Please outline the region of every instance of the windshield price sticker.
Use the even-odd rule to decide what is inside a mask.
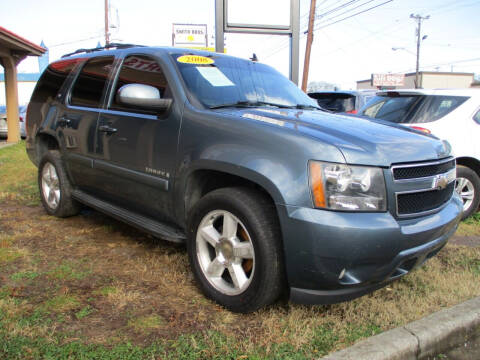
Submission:
[[[231,86],[235,86],[236,85],[217,68],[215,67],[197,67],[195,68],[199,71],[203,78],[207,80],[212,86],[217,87]]]
[[[189,64],[202,65],[206,65],[213,64],[214,60],[208,57],[195,55],[184,55],[177,58],[177,62]]]

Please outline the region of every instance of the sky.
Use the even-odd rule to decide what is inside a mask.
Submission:
[[[480,73],[480,0],[317,0],[317,14],[310,66],[309,81],[324,81],[338,85],[341,89],[355,89],[356,81],[370,78],[372,73],[402,73],[415,71],[416,48],[415,21],[409,17],[412,13],[431,17],[422,23],[422,34],[428,37],[422,41],[420,55],[420,69],[428,71],[451,71]],[[57,0],[0,0],[0,25],[37,44],[43,40],[50,51],[50,61],[57,59],[62,55],[80,48],[95,48],[98,42],[104,44],[104,0],[61,1]],[[209,42],[214,43],[215,0],[111,0],[111,20],[115,27],[112,31],[113,41],[156,46],[170,46],[172,41],[172,23],[208,24]],[[226,33],[224,42],[228,54],[249,59],[254,52],[260,61],[274,67],[288,77],[289,65],[288,36],[239,34]],[[288,21],[288,0],[229,0],[231,21],[262,22],[268,24],[283,24]],[[300,82],[303,68],[307,24],[310,0],[300,0]],[[19,65],[19,72],[38,72],[38,64],[35,58],[29,58]],[[354,14],[380,4],[380,6],[360,14]],[[346,4],[342,9],[335,9]]]

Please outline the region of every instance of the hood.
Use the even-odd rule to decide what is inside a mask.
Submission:
[[[438,139],[432,136],[421,133],[405,126],[374,119],[368,119],[351,116],[336,115],[318,111],[307,110],[263,108],[225,108],[218,111],[228,115],[261,122],[271,126],[281,127],[289,131],[293,131],[335,146],[341,151],[347,163],[352,164],[381,166],[388,167],[392,164],[440,159],[450,155],[450,147],[447,142]],[[320,153],[317,160],[327,160],[322,158]]]

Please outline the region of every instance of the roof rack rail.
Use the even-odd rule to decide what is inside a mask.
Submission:
[[[90,53],[92,52],[106,50],[114,48],[119,49],[135,47],[144,47],[144,45],[132,44],[112,43],[109,44],[102,47],[101,47],[86,49],[84,48],[78,49],[74,52],[62,55],[61,59],[62,58],[81,53]]]

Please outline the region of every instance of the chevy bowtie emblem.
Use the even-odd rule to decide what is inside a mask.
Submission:
[[[437,189],[441,190],[446,188],[449,182],[447,176],[443,175],[437,175],[433,180],[432,187],[433,189]]]

